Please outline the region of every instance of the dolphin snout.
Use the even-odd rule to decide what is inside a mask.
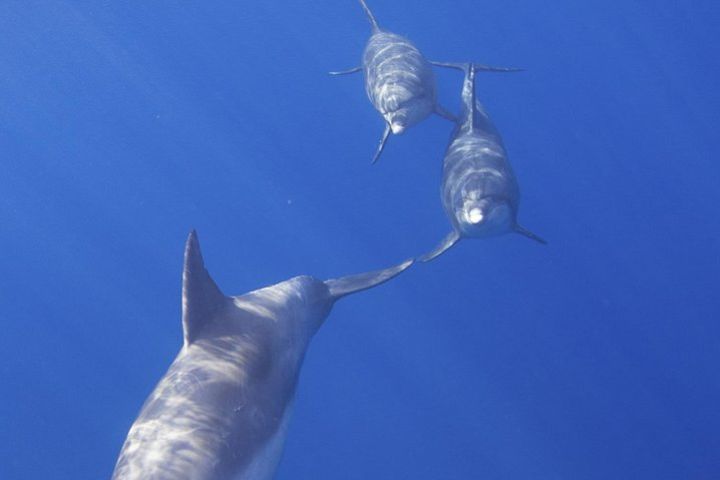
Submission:
[[[390,126],[393,134],[397,135],[403,133],[405,129],[406,128],[404,124],[396,122],[392,122]]]
[[[476,225],[482,222],[485,216],[481,208],[475,207],[470,209],[467,213],[467,219],[471,224]]]

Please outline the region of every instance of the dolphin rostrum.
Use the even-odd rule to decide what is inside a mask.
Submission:
[[[339,72],[331,72],[331,75],[344,75],[362,71],[364,75],[366,92],[373,106],[383,117],[386,123],[384,131],[373,158],[372,164],[378,160],[390,135],[403,133],[406,129],[415,125],[434,113],[454,122],[455,116],[437,103],[435,79],[431,64],[411,41],[400,35],[386,31],[380,28],[373,14],[364,0],[359,0],[371,24],[372,33],[366,45],[362,59],[362,66]],[[504,72],[517,71],[518,69],[478,65],[478,69]]]
[[[441,198],[444,209],[451,222],[453,229],[434,250],[421,257],[421,261],[429,261],[445,252],[463,237],[487,237],[512,232],[519,233],[544,244],[545,240],[519,225],[516,220],[519,202],[519,188],[501,137],[474,93],[476,64],[440,64],[444,66],[462,69],[465,73],[462,95],[462,115],[452,135],[444,157]]]
[[[309,342],[329,313],[335,301],[344,296],[376,286],[398,275],[412,264],[411,260],[391,268],[322,282],[309,276],[301,276],[236,297],[224,296],[205,269],[196,234],[192,232],[187,240],[183,278],[182,316],[184,343],[175,360],[147,400],[127,436],[112,476],[112,480],[271,480],[281,456],[300,368]]]

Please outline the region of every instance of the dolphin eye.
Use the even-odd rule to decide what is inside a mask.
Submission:
[[[468,221],[473,224],[476,224],[481,223],[484,217],[482,210],[479,208],[475,207],[470,210],[467,214]]]

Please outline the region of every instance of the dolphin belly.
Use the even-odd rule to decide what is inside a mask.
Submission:
[[[292,413],[292,405],[288,405],[283,415],[278,428],[274,435],[269,439],[261,450],[257,452],[252,461],[242,472],[232,480],[272,480],[279,465],[288,431],[290,420]]]
[[[113,478],[119,480],[259,480],[272,478],[272,466],[277,464],[286,434],[295,382],[290,379],[287,388],[278,388],[274,385],[272,372],[268,372],[267,381],[256,382],[251,376],[260,368],[257,350],[249,344],[220,354],[220,344],[205,345],[184,348],[165,376],[145,403],[137,420],[132,426],[122,450]]]

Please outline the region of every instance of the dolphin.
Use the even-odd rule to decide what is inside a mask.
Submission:
[[[335,301],[344,296],[379,285],[404,271],[412,264],[412,259],[392,268],[322,282],[309,276],[300,276],[235,297],[224,296],[205,268],[196,233],[192,231],[187,240],[183,276],[182,318],[184,341],[183,346],[167,372],[146,401],[128,434],[114,469],[112,480],[269,480],[273,477],[281,456],[299,373],[309,342],[327,317]]]
[[[519,233],[545,245],[545,240],[518,224],[517,215],[520,194],[517,181],[508,159],[502,138],[480,102],[476,99],[475,86],[476,64],[454,64],[446,63],[441,66],[462,69],[465,73],[462,95],[462,115],[454,130],[445,153],[441,189],[442,204],[453,228],[434,250],[420,257],[421,261],[427,262],[444,253],[462,238],[471,237],[489,237],[511,232]]]
[[[372,161],[377,162],[391,134],[399,135],[434,113],[455,123],[455,116],[437,103],[435,79],[431,64],[411,41],[400,35],[381,29],[375,17],[364,0],[359,0],[371,24],[372,33],[364,49],[361,66],[342,71],[330,72],[331,75],[345,75],[362,71],[364,75],[366,92],[373,106],[384,118],[386,125]],[[478,69],[503,72],[519,71],[519,69],[478,65]]]

